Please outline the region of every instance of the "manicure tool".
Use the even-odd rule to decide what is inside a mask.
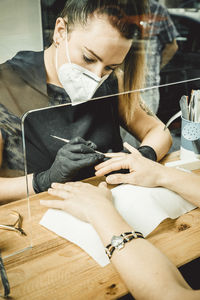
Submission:
[[[180,100],[179,103],[181,109],[182,115],[183,118],[187,120],[189,120],[189,108],[187,102],[187,96],[183,95]]]
[[[66,143],[70,142],[70,140],[59,137],[52,135],[50,136],[52,137],[59,140],[66,142]],[[95,152],[101,154],[105,155],[105,154],[99,151],[95,150],[94,149]]]
[[[189,119],[190,121],[194,121],[194,113],[195,99],[195,92],[196,91],[192,90],[191,95],[191,99],[189,105]]]
[[[17,219],[14,224],[6,225],[0,224],[0,229],[8,230],[17,232],[18,233],[22,235],[25,235],[26,237],[26,234],[22,228],[22,222],[23,218],[22,217],[18,212],[14,211],[13,210],[11,214],[16,215],[17,217]]]
[[[195,100],[194,109],[194,121],[196,122],[200,122],[200,90],[196,90],[195,93],[195,97],[194,102]]]

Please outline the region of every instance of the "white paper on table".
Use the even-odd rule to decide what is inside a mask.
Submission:
[[[164,219],[169,218],[174,219],[197,207],[190,203],[174,192],[164,188],[149,188],[137,186],[127,184],[125,185],[121,185],[111,190],[114,200],[114,204],[121,216],[125,219],[127,223],[137,231],[141,231],[145,237],[155,229]]]
[[[98,235],[93,227],[88,223],[82,221],[63,211],[55,209],[48,209],[41,220],[40,224],[60,236],[79,246],[85,251],[96,261],[103,267],[109,263],[109,259],[105,253],[104,247]]]
[[[134,230],[142,232],[145,237],[157,227],[160,223],[162,221],[167,218],[176,218],[185,213],[195,208],[196,207],[177,194],[165,188],[150,188],[135,186],[127,184],[124,184],[112,189],[114,205],[118,211],[126,221]],[[104,247],[98,235],[93,227],[89,224],[78,219],[63,211],[54,209],[49,209],[44,215],[40,222],[40,224],[60,236],[72,242],[80,247],[85,251],[98,263],[102,266],[108,265],[109,260],[105,252]]]

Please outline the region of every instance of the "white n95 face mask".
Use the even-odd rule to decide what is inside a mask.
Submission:
[[[71,62],[69,55],[67,39],[67,32],[66,35],[66,55],[69,62],[64,64],[57,68],[58,62],[58,50],[56,47],[56,67],[59,80],[65,90],[69,96],[73,105],[81,104],[90,100],[96,91],[103,82],[107,79],[109,75],[106,75],[101,78],[96,75],[85,68]]]

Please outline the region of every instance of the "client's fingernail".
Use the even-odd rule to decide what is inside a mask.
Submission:
[[[112,183],[114,178],[114,176],[107,176],[106,179],[107,184],[108,183]]]

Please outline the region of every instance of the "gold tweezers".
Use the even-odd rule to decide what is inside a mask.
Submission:
[[[26,234],[22,228],[22,223],[23,219],[21,215],[17,212],[16,211],[12,211],[11,215],[16,215],[17,217],[17,219],[14,224],[4,225],[5,224],[0,224],[0,229],[8,230],[17,232],[18,233],[21,235],[25,235],[26,237]]]

